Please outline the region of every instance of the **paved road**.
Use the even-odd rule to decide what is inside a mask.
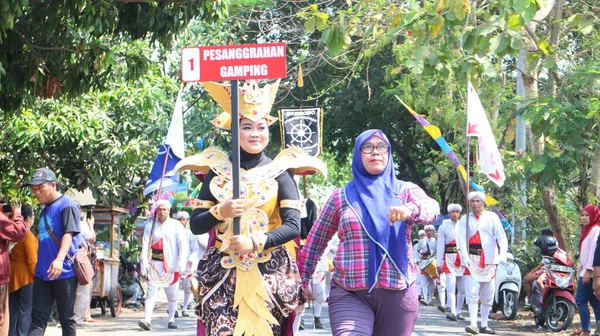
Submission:
[[[101,322],[90,324],[84,328],[78,328],[78,336],[106,336],[106,332],[113,336],[146,335],[196,336],[196,321],[193,317],[181,318],[176,319],[179,328],[175,330],[167,329],[167,310],[166,299],[161,290],[153,320],[153,330],[147,333],[137,326],[137,321],[143,317],[143,310],[123,309],[121,315],[117,318],[106,316],[95,316],[101,313],[99,309],[93,310],[92,314]],[[464,331],[467,321],[454,322],[446,320],[445,316],[434,307],[428,307],[420,306],[419,316],[412,336],[432,336],[469,335]],[[490,321],[490,327],[494,329],[497,335],[505,335],[510,336],[517,335],[530,336],[528,335],[552,334],[543,330],[537,331],[533,328],[533,320],[528,312],[520,312],[516,321]],[[323,308],[321,321],[325,324],[326,330],[313,330],[311,322],[312,312],[310,308],[306,312],[305,330],[299,332],[299,336],[318,335],[330,335],[327,306]],[[46,336],[61,336],[61,328],[52,326],[46,330]],[[560,333],[551,335],[567,335],[575,328],[573,327],[566,333]],[[462,315],[468,315],[465,310]]]

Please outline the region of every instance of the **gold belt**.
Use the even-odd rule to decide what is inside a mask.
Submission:
[[[160,254],[156,253],[152,253],[151,255],[151,259],[154,260],[163,261],[163,255],[161,252]]]
[[[458,248],[456,247],[446,247],[445,249],[445,253],[456,253],[458,252]]]
[[[469,248],[469,253],[472,255],[481,255],[482,249]]]

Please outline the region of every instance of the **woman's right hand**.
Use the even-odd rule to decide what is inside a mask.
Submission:
[[[230,199],[221,204],[220,212],[223,217],[228,218],[241,217],[244,211],[244,207],[245,199]]]

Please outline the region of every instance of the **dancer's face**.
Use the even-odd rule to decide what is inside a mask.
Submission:
[[[265,118],[255,122],[244,117],[240,122],[240,145],[243,150],[251,154],[257,154],[262,152],[268,144],[269,140],[269,134],[268,125]]]
[[[373,136],[366,141],[361,147],[361,156],[363,165],[368,173],[373,175],[377,175],[384,171],[388,163],[389,153],[389,148],[385,142],[380,138],[376,136]]]

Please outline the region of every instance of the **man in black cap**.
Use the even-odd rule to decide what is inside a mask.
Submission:
[[[82,241],[78,235],[80,231],[80,215],[78,205],[68,197],[61,194],[57,189],[57,176],[51,169],[41,168],[35,170],[26,186],[29,186],[34,197],[44,206],[41,211],[39,225],[39,238],[38,260],[35,271],[33,301],[32,321],[29,334],[35,336],[44,334],[47,324],[47,319],[51,311],[53,301],[56,300],[63,336],[76,335],[76,325],[73,312],[78,282],[72,264],[67,255],[72,256]]]

